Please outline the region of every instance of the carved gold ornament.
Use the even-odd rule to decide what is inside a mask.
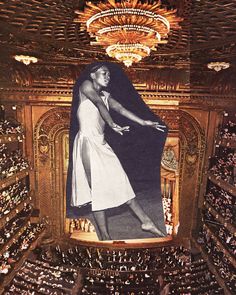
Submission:
[[[25,64],[25,65],[29,65],[31,63],[37,63],[38,61],[38,59],[37,58],[33,56],[23,55],[15,55],[14,58],[16,60]]]

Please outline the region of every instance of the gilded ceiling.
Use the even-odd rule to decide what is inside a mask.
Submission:
[[[91,46],[89,34],[81,29],[79,23],[75,21],[77,15],[75,11],[84,9],[85,1],[76,0],[0,0],[0,7],[1,11],[0,18],[0,33],[1,61],[11,59],[14,54],[25,54],[37,56],[41,63],[61,63],[72,64],[85,63],[96,60],[111,60],[105,53],[104,49],[98,46]],[[178,15],[183,18],[180,30],[172,30],[168,39],[168,43],[158,45],[157,51],[152,51],[151,55],[139,63],[141,67],[165,66],[181,68],[188,68],[191,60],[191,65],[196,66],[214,60],[222,60],[234,63],[236,55],[236,49],[235,45],[236,35],[236,2],[228,0],[163,0],[162,3],[169,8],[177,8]]]

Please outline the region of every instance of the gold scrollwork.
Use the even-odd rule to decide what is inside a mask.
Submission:
[[[161,164],[165,169],[173,171],[177,171],[178,167],[178,163],[176,158],[175,153],[172,146],[168,146],[164,151],[163,153],[162,160]]]
[[[46,162],[49,156],[49,139],[47,135],[45,134],[41,134],[43,135],[40,135],[38,139],[39,155],[39,159],[42,163]]]

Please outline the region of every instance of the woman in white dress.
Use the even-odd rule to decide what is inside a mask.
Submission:
[[[105,91],[110,81],[110,73],[108,68],[103,63],[90,69],[90,79],[85,80],[80,86],[78,94],[79,98],[79,102],[76,115],[80,126],[73,143],[73,160],[72,181],[71,206],[78,207],[91,203],[92,211],[99,229],[102,240],[111,239],[108,232],[105,213],[106,209],[116,207],[126,203],[140,221],[142,230],[151,232],[157,236],[164,236],[165,234],[159,229],[155,225],[140,206],[135,197],[135,194],[128,178],[119,160],[114,152],[104,138],[104,129],[106,124],[116,132],[122,136],[124,132],[129,132],[129,126],[122,127],[115,123],[111,117],[109,111],[111,109],[132,121],[144,126],[150,127],[163,132],[165,127],[157,122],[142,119],[130,111],[125,108],[112,97],[109,92]]]

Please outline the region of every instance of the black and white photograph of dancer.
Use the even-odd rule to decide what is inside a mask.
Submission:
[[[84,216],[93,220],[100,240],[104,240],[155,237],[162,237],[166,235],[160,189],[160,160],[164,142],[167,132],[167,126],[154,115],[141,99],[121,68],[117,65],[109,63],[96,63],[89,66],[75,84],[71,115],[70,146],[70,159],[67,186],[67,210],[69,217],[77,217]],[[155,206],[161,207],[155,213]],[[135,228],[130,219],[135,220]],[[123,84],[129,85],[128,90]],[[159,155],[155,157],[155,150]],[[130,94],[131,90],[136,94]],[[133,227],[130,231],[130,223]]]

